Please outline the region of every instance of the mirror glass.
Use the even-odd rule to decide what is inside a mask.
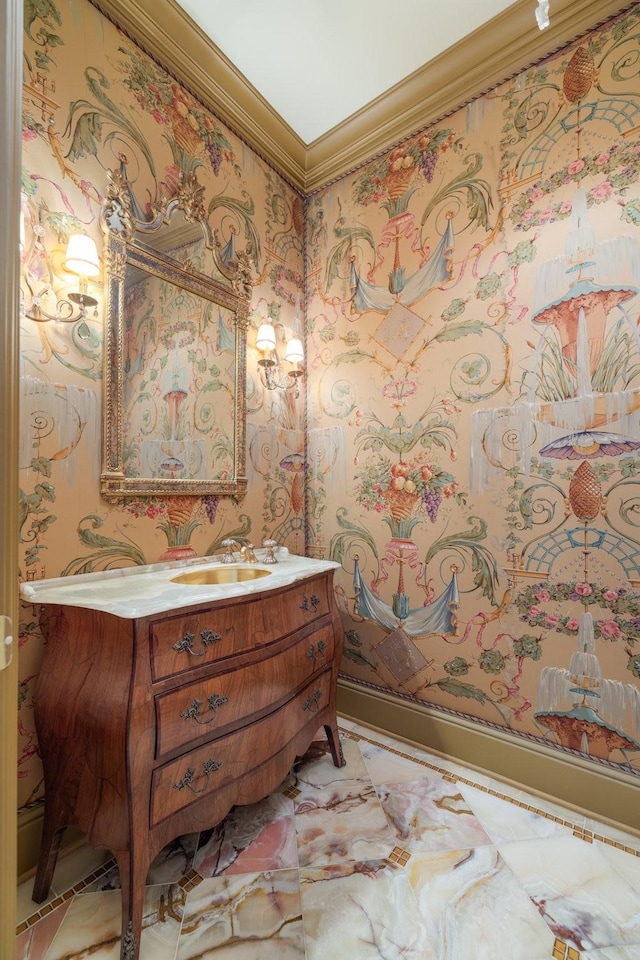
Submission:
[[[241,254],[226,258],[209,232],[202,202],[202,189],[193,175],[181,183],[176,197],[154,212],[152,221],[136,220],[132,214],[132,197],[127,182],[113,173],[102,219],[106,241],[107,283],[107,325],[105,349],[105,413],[101,490],[106,498],[195,494],[241,496],[246,492],[245,463],[245,357],[250,288],[249,273]]]

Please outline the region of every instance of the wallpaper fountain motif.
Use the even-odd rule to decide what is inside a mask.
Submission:
[[[638,333],[640,109],[637,17],[624,17],[508,83],[311,198],[308,225],[308,335],[316,356],[310,387],[310,426],[340,423],[349,466],[345,494],[325,478],[327,510],[310,527],[344,569],[338,587],[348,632],[343,672],[374,689],[388,691],[632,770],[637,769],[640,749],[638,508],[640,361]]]
[[[348,638],[341,672],[359,683],[634,772],[640,772],[640,453],[640,353],[638,335],[640,272],[640,15],[623,16],[307,198],[306,203],[229,130],[84,0],[31,7],[25,20],[24,213],[22,353],[25,396],[21,458],[22,577],[51,576],[156,560],[173,547],[201,554],[215,552],[226,535],[254,541],[272,535],[295,551],[332,557],[341,564],[335,584]],[[228,251],[247,250],[256,276],[248,355],[247,495],[242,503],[213,498],[139,501],[110,506],[99,498],[97,453],[102,347],[102,307],[76,323],[36,323],[26,315],[33,298],[48,302],[70,289],[61,263],[68,234],[81,228],[100,242],[98,215],[107,169],[126,164],[138,216],[149,218],[156,197],[174,195],[179,174],[196,168],[207,197],[210,222]],[[225,317],[210,317],[207,356],[172,334],[154,360],[146,345],[132,378],[158,367],[153,396],[166,416],[167,442],[182,442],[181,454],[165,450],[157,469],[172,470],[187,452],[181,426],[185,369],[212,377],[224,353]],[[290,326],[301,294],[306,304],[306,398],[264,390],[256,373],[255,330],[265,316]],[[25,605],[21,627],[20,802],[24,806],[42,795],[31,703],[43,647],[37,612]],[[175,317],[187,337],[193,320]]]

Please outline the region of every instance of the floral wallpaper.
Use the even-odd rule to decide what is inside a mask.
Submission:
[[[25,5],[22,209],[20,522],[22,579],[52,577],[218,552],[225,536],[257,545],[271,536],[300,554],[305,548],[301,465],[304,461],[303,397],[265,389],[257,373],[255,339],[258,325],[270,317],[279,336],[301,334],[298,310],[303,298],[303,223],[301,198],[173,78],[85,0],[64,0]],[[208,226],[219,242],[223,259],[246,253],[254,280],[247,348],[247,495],[240,501],[222,497],[172,497],[106,502],[99,493],[104,303],[102,277],[88,280],[88,294],[98,302],[81,314],[69,294],[77,289],[79,278],[64,269],[68,236],[85,232],[103,253],[100,211],[113,170],[125,179],[135,218],[152,222],[157,203],[175,198],[182,178],[193,173],[202,187]],[[130,293],[126,305],[129,444],[125,452],[131,474],[148,468],[162,476],[199,475],[213,469],[222,477],[232,468],[233,423],[220,418],[224,400],[234,389],[234,329],[228,312],[186,295],[169,295],[165,284],[148,282]],[[20,624],[19,803],[22,808],[43,798],[43,786],[33,715],[33,695],[45,647],[39,609],[23,604]],[[210,251],[193,242],[180,253],[206,273],[213,263]],[[151,423],[158,425],[156,449],[146,438]]]
[[[637,13],[619,18],[310,197],[307,225],[307,329],[309,360],[308,481],[310,539],[342,565],[335,582],[348,636],[341,672],[360,684],[567,751],[635,773],[640,770],[640,541],[638,537],[640,366],[638,315],[640,232],[640,77],[637,70],[640,33]]]
[[[640,772],[640,524],[640,342],[638,338],[640,257],[640,16],[633,10],[303,200],[251,150],[85,0],[25,7],[25,60],[22,289],[21,574],[25,579],[156,561],[172,548],[212,554],[227,535],[258,543],[268,534],[294,550],[337,560],[335,585],[347,638],[342,674],[362,685],[632,773]],[[101,288],[92,284],[98,306],[79,319],[48,321],[77,281],[64,272],[64,248],[71,232],[86,232],[102,247],[98,218],[109,170],[124,169],[139,216],[151,219],[156,198],[174,196],[181,175],[195,170],[205,192],[210,225],[226,248],[246,251],[254,277],[248,360],[247,494],[242,502],[212,498],[168,498],[108,504],[99,496],[102,340]],[[44,648],[38,610],[23,606],[20,641],[19,780],[21,807],[40,800],[43,792],[31,703]],[[280,331],[306,335],[306,373],[301,394],[265,390],[256,368],[255,332],[268,315]],[[197,372],[200,348],[208,377],[222,345],[224,318],[210,318],[208,348],[185,343],[175,367]],[[135,376],[157,393],[177,347],[158,341]],[[168,427],[181,429],[175,403]]]

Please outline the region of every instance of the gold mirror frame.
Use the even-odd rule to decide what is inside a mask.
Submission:
[[[122,498],[212,495],[240,498],[246,493],[246,340],[252,284],[247,254],[236,254],[232,262],[223,259],[220,240],[211,232],[203,203],[203,189],[193,172],[182,174],[176,196],[155,206],[153,221],[138,221],[132,215],[130,185],[121,171],[110,171],[107,192],[101,213],[101,225],[105,235],[106,293],[106,312],[103,381],[104,386],[103,457],[101,476],[101,493],[108,500],[117,501]],[[233,312],[235,332],[235,390],[230,416],[233,420],[233,477],[201,479],[126,476],[123,454],[125,437],[124,423],[125,345],[125,275],[128,264]],[[206,276],[151,249],[145,239],[170,220],[172,212],[180,210],[188,223],[199,223],[221,279]]]

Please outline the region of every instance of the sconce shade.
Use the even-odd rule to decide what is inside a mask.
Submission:
[[[279,360],[277,351],[275,329],[272,322],[266,322],[259,327],[256,339],[256,347],[265,354],[257,361],[259,374],[264,387],[268,390],[287,390],[292,389],[296,398],[300,395],[299,382],[305,372],[298,365],[304,358],[303,344],[299,338],[293,337],[286,342],[284,359],[293,365],[287,370],[282,370]]]
[[[302,342],[299,338],[292,338],[287,341],[285,353],[285,360],[294,363],[298,363],[304,361],[304,354]]]
[[[259,326],[256,342],[256,347],[262,351],[273,351],[276,347],[275,331],[272,323],[266,323]]]
[[[90,237],[84,234],[72,234],[69,238],[64,266],[69,271],[83,277],[94,277],[100,274],[100,265],[95,241]]]

